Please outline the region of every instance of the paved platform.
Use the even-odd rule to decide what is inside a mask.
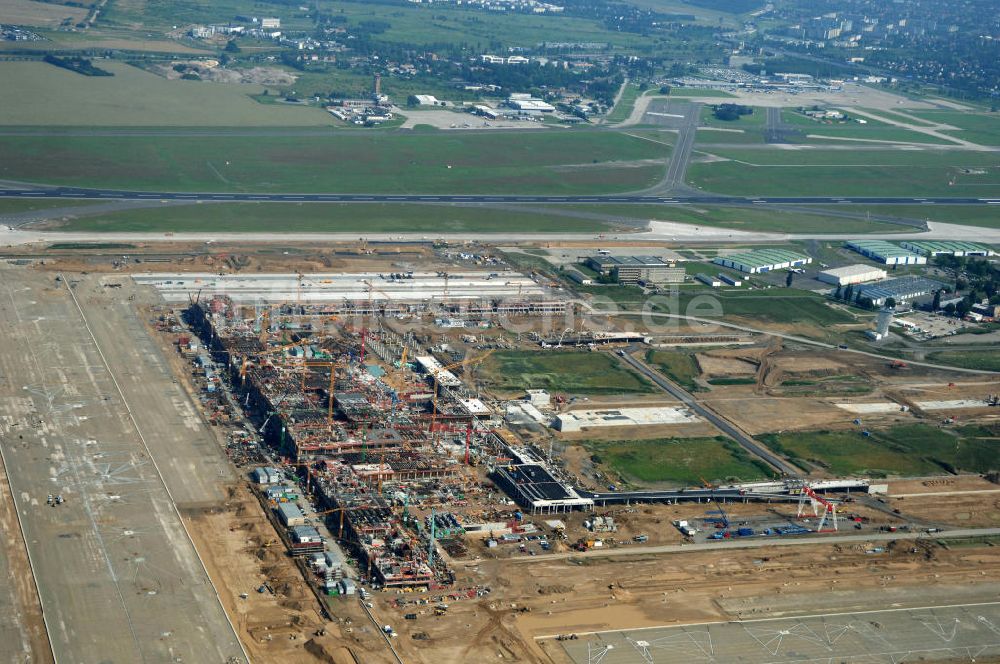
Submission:
[[[56,282],[52,275],[25,268],[0,266],[0,415],[0,440],[57,662],[245,662],[246,658],[170,496],[199,503],[220,498],[218,448],[207,447],[207,432],[182,425],[189,416],[179,390],[132,317],[122,314],[129,305],[124,294],[108,294],[99,284],[84,280],[72,289],[95,330],[93,337],[66,283]],[[47,505],[47,494],[62,494],[65,504]],[[203,460],[209,469],[207,479],[200,465]]]
[[[903,662],[985,662],[1000,657],[1000,602],[944,607],[891,610],[712,624],[601,633],[562,642],[567,655],[577,664],[690,664],[698,662],[728,664],[897,664]]]

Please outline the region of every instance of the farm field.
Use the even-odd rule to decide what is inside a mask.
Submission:
[[[604,42],[626,49],[637,49],[652,46],[654,39],[640,35],[609,30],[600,21],[566,16],[487,12],[436,4],[430,7],[352,2],[337,2],[335,11],[345,18],[348,26],[356,26],[364,22],[376,22],[389,24],[378,38],[385,43],[427,44],[466,43],[474,44],[478,41],[485,45],[495,41],[499,35],[511,43],[534,44],[546,41],[560,41],[560,35],[577,42]]]
[[[596,221],[513,210],[426,204],[334,203],[227,203],[130,210],[74,219],[60,224],[56,230],[86,232],[257,232],[279,231],[283,233],[310,232],[419,232],[436,233],[459,232],[606,232],[610,226]]]
[[[282,17],[282,27],[289,29],[309,29],[312,24],[301,11],[290,11],[287,3],[264,0],[187,0],[183,2],[158,2],[154,0],[114,0],[103,12],[97,24],[100,28],[131,30],[141,29],[167,32],[177,25],[226,21],[237,15],[273,15]]]
[[[55,28],[64,23],[74,24],[84,19],[87,14],[87,10],[81,7],[74,7],[58,4],[33,0],[4,0],[2,11],[2,23],[25,26]]]
[[[653,385],[637,374],[621,366],[612,356],[597,352],[562,350],[541,351],[506,351],[494,353],[479,368],[477,377],[492,389],[501,393],[515,394],[537,388],[564,393],[590,395],[638,394],[655,392]]]
[[[888,196],[1000,196],[1000,170],[996,156],[989,153],[961,151],[942,152],[913,149],[855,151],[810,149],[758,150],[728,148],[710,151],[723,161],[692,163],[688,172],[690,182],[703,190],[736,195],[782,195],[786,196],[871,195],[873,182],[879,182],[878,194]],[[984,174],[965,174],[962,169],[985,169]]]
[[[992,469],[996,464],[996,446],[1000,431],[995,427],[968,426],[945,429],[923,423],[870,431],[870,436],[863,436],[860,430],[781,433],[759,436],[762,442],[793,459],[811,463],[835,476],[847,476],[859,474],[917,476],[959,471],[979,473]]]
[[[703,226],[762,232],[812,233],[827,232],[833,227],[844,233],[889,233],[907,230],[899,225],[817,214],[810,214],[771,208],[767,209],[753,208],[665,205],[654,205],[576,204],[559,206],[561,210],[575,210],[621,217],[674,222]],[[877,209],[873,209],[872,214],[880,214]],[[918,213],[915,218],[923,218]]]
[[[0,78],[8,88],[19,90],[19,95],[7,95],[0,107],[0,126],[147,127],[191,127],[332,126],[335,120],[321,108],[257,103],[249,95],[261,94],[265,88],[259,85],[214,83],[203,81],[169,80],[124,63],[113,61],[97,61],[97,66],[113,73],[112,77],[88,77],[38,61],[35,62],[0,62]]]
[[[331,132],[331,136],[177,136],[166,140],[157,136],[0,136],[0,178],[74,186],[156,190],[196,191],[387,193],[606,193],[639,189],[654,184],[663,173],[662,146],[612,131],[538,131],[474,133]]]
[[[593,461],[614,471],[630,484],[670,484],[682,486],[700,486],[703,479],[710,482],[751,481],[766,479],[772,476],[766,467],[757,463],[733,441],[723,437],[708,438],[662,438],[646,440],[588,441],[580,443],[590,454]]]

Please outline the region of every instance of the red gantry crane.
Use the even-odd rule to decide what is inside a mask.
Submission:
[[[801,517],[805,508],[806,500],[808,498],[815,516],[819,516],[818,509],[821,505],[823,509],[822,517],[815,532],[833,532],[838,530],[838,521],[836,505],[817,494],[812,488],[806,485],[801,490],[797,516]],[[823,530],[828,517],[832,520],[832,530]]]

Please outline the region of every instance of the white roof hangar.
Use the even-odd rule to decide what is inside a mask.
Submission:
[[[887,272],[883,269],[864,264],[855,264],[823,270],[817,276],[818,281],[839,285],[845,285],[875,281],[887,278]]]
[[[638,426],[672,424],[689,424],[698,422],[702,419],[686,408],[671,406],[661,406],[657,407],[644,407],[570,411],[557,415],[553,422],[553,426],[556,430],[564,432],[574,432],[586,429],[621,426]]]

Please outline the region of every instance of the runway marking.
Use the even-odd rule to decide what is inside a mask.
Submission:
[[[832,651],[832,647],[827,643],[807,625],[801,621],[787,629],[770,629],[754,627],[743,625],[745,631],[763,648],[776,657],[786,637],[799,638]]]
[[[232,621],[227,613],[216,588],[194,543],[187,526],[152,454],[140,427],[120,385],[105,355],[73,290],[61,273],[60,276],[83,323],[83,327],[92,341],[107,374],[111,379],[131,424],[141,444],[145,456],[149,461],[169,501],[169,507],[176,517],[184,533],[204,576],[212,590],[219,608],[229,627],[234,640],[247,662],[251,661]],[[110,559],[108,559],[109,568],[120,596],[138,652],[143,652],[136,637],[129,612],[121,593]],[[93,521],[93,516],[85,493],[85,506]],[[34,358],[34,351],[30,344],[28,345]],[[96,521],[93,527],[97,533]],[[103,548],[103,538],[99,538]]]
[[[939,609],[946,609],[980,607],[1000,607],[1000,601],[986,602],[890,608],[800,615],[785,617],[777,617],[734,620],[721,620],[686,623],[679,623],[631,628],[623,628],[582,632],[575,632],[579,636],[586,636],[652,630],[672,629],[682,627],[722,625],[734,623],[743,624],[771,622],[782,620],[798,620],[867,615],[881,613],[932,611]],[[558,634],[534,636],[535,641],[556,639]]]

